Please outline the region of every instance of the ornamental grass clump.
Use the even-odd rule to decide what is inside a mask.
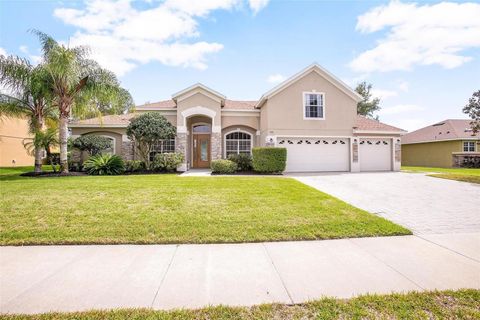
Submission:
[[[125,170],[124,162],[122,158],[117,155],[105,154],[100,154],[98,155],[92,156],[84,162],[84,169],[88,174],[93,175],[115,175],[123,173]]]

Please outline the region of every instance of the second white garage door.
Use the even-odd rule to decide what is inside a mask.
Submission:
[[[278,143],[279,146],[287,148],[287,157],[286,172],[304,172],[327,171],[350,171],[350,146],[349,139],[345,138],[303,138],[279,138]]]
[[[387,138],[383,139],[377,138],[379,139],[360,139],[359,157],[360,159],[360,171],[388,171],[392,170],[392,140]]]

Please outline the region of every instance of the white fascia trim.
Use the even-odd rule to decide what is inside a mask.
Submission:
[[[260,113],[261,111],[257,109],[246,109],[222,109],[222,112],[234,112],[251,113]]]
[[[383,131],[365,130],[353,130],[353,133],[364,134],[384,134],[399,135],[403,135],[407,133],[406,131],[397,131],[399,132],[391,131]]]
[[[216,96],[221,99],[225,100],[226,98],[227,97],[218,92],[200,83],[197,83],[172,95],[172,99],[174,100],[188,92],[195,89],[200,88]]]
[[[298,80],[311,71],[315,71],[321,75],[319,71],[323,72],[327,76],[327,80],[344,92],[352,98],[357,102],[361,101],[363,98],[351,88],[341,80],[328,71],[322,67],[317,63],[313,63],[298,73],[289,78],[272,89],[263,95],[255,106],[256,108],[260,108],[263,103],[269,98]]]
[[[70,124],[69,123],[68,128],[125,128],[129,125],[125,124],[107,124],[109,125],[101,124]]]
[[[288,135],[283,134],[279,135],[274,135],[277,137],[286,138],[290,137],[295,138],[357,138],[359,137],[347,136],[339,136],[317,135]]]
[[[469,138],[455,138],[451,139],[435,140],[430,140],[415,142],[408,142],[406,143],[402,142],[403,145],[414,144],[427,143],[431,143],[449,141],[462,141],[466,140],[473,141],[479,140],[480,142],[480,137],[473,137]]]

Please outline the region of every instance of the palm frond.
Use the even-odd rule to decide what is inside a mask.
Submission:
[[[9,91],[13,94],[18,95],[22,93],[29,84],[30,78],[32,71],[33,67],[27,59],[21,58],[17,56],[3,56],[3,54],[0,58],[0,84]]]
[[[54,47],[59,45],[57,41],[55,41],[52,37],[45,33],[36,29],[29,29],[30,32],[38,37],[42,47],[42,51],[44,55],[48,55],[48,54]]]

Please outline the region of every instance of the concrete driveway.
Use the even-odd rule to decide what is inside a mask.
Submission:
[[[419,173],[386,172],[382,173],[342,173],[320,174],[292,174],[291,176],[300,181],[319,190],[332,195],[355,206],[388,219],[406,227],[416,234],[463,233],[480,232],[480,186],[475,184],[431,177]]]

